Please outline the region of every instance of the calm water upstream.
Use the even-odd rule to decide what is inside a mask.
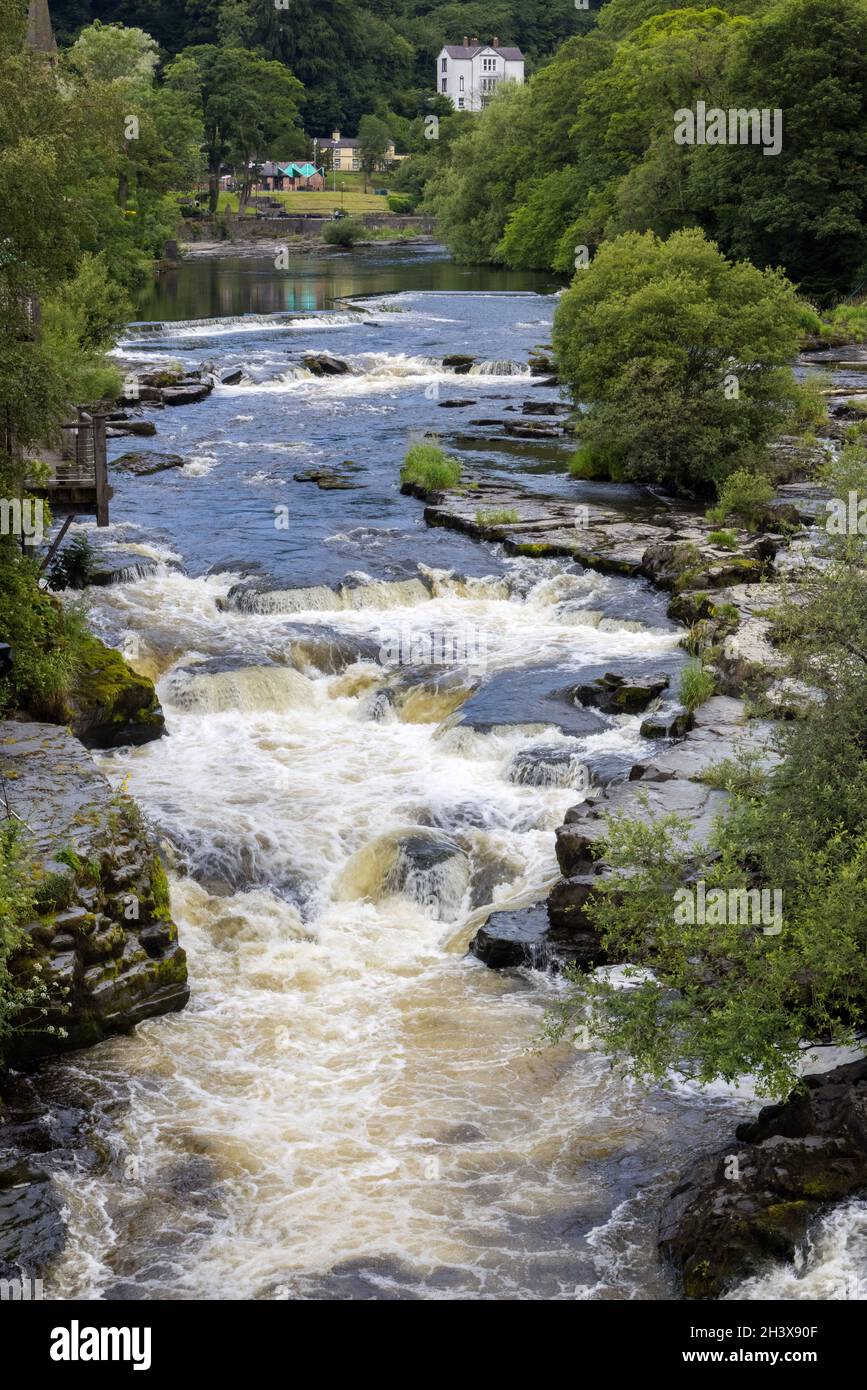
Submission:
[[[540,697],[578,675],[608,669],[676,669],[682,657],[662,599],[640,583],[591,575],[566,562],[508,559],[497,547],[424,526],[419,502],[399,495],[398,470],[410,439],[431,430],[493,474],[581,500],[562,444],[496,443],[475,420],[557,394],[528,377],[527,355],[549,340],[556,286],[542,278],[458,269],[435,250],[382,251],[299,260],[288,274],[256,261],[190,263],[152,289],[118,348],[123,362],[244,368],[242,381],[197,405],[158,412],[156,439],[114,441],[113,456],[133,447],[181,454],[184,467],[142,479],[116,473],[110,543],[140,559],[128,582],[92,593],[93,623],[158,681],[170,737],[103,759],[109,778],[126,783],[164,835],[173,859],[172,904],[190,960],[192,999],[187,1010],[59,1064],[93,1092],[108,1151],[137,1163],[64,1179],[72,1235],[50,1286],[58,1297],[656,1299],[672,1292],[654,1252],[657,1206],[692,1154],[715,1145],[754,1104],[748,1091],[702,1090],[680,1080],[649,1095],[621,1082],[599,1054],[533,1046],[558,981],[534,970],[496,974],[464,954],[469,935],[492,907],[536,902],[556,876],[553,830],[576,799],[575,768],[600,757],[630,763],[645,749],[636,718],[608,719],[579,731],[558,725]],[[818,1297],[863,1256],[864,1215],[854,1206],[846,1220],[826,1227],[798,1274],[773,1276],[752,1295]],[[485,658],[436,689],[417,666],[387,673],[376,654],[397,639],[472,633]],[[352,460],[352,490],[324,491],[294,475]],[[329,351],[351,363],[351,376],[316,379],[302,365],[308,351]],[[472,376],[454,377],[440,362],[454,352],[478,359]],[[231,588],[250,575],[266,592],[237,600]]]

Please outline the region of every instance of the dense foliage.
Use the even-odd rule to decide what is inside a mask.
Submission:
[[[754,1073],[768,1091],[782,1096],[797,1078],[798,1059],[806,1043],[852,1040],[867,1024],[867,919],[862,902],[867,856],[867,651],[860,635],[867,625],[867,537],[829,535],[828,568],[806,571],[776,614],[776,636],[790,656],[793,674],[807,680],[818,696],[801,718],[782,727],[783,761],[767,776],[746,761],[719,769],[719,782],[733,794],[732,807],[704,849],[687,848],[686,825],[676,817],[645,822],[619,817],[609,823],[604,859],[614,870],[590,910],[613,956],[634,962],[626,990],[611,978],[573,979],[573,988],[550,1024],[554,1035],[585,1025],[639,1077],[662,1079],[672,1067],[682,1067],[703,1080]],[[675,914],[675,895],[685,882],[712,889],[762,889],[780,895],[780,932],[735,920],[684,921]],[[832,492],[845,501],[856,482],[862,495],[867,481],[867,453],[852,449],[829,469]]]
[[[586,270],[579,271],[557,310],[553,332],[561,378],[576,399],[589,406],[578,426],[582,446],[572,472],[632,481],[662,483],[676,490],[708,493],[731,472],[761,464],[768,444],[796,414],[800,395],[788,364],[796,349],[804,313],[790,285],[778,271],[761,271],[746,262],[731,264],[698,229],[675,233],[665,242],[650,233],[628,233],[604,245]]]
[[[573,0],[466,0],[430,0],[423,4],[415,0],[290,0],[280,9],[270,0],[52,0],[52,11],[61,41],[67,42],[94,19],[141,27],[154,37],[167,58],[193,45],[226,43],[255,50],[265,58],[285,63],[306,89],[301,113],[309,135],[327,135],[335,125],[355,133],[364,114],[384,114],[388,108],[404,118],[425,112],[433,87],[435,57],[444,43],[459,43],[464,35],[489,39],[495,33],[503,43],[519,45],[533,65],[552,54],[560,42],[591,24],[589,12],[577,8]]]
[[[429,188],[428,204],[439,216],[446,241],[463,260],[502,261],[517,267],[549,267],[572,272],[576,246],[595,247],[622,232],[651,230],[663,237],[682,227],[700,226],[731,256],[782,269],[802,290],[819,298],[854,291],[867,267],[867,94],[862,57],[867,41],[867,0],[732,0],[706,7],[661,0],[609,0],[592,32],[568,40],[519,92],[504,92],[453,147],[450,165]],[[674,140],[675,111],[695,108],[700,100],[709,108],[782,111],[780,152],[766,155],[760,143],[680,144]]]

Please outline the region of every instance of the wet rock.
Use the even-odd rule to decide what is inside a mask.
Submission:
[[[334,376],[352,374],[352,367],[346,362],[328,353],[305,353],[304,358],[304,366],[317,377]]]
[[[598,709],[606,713],[634,713],[644,709],[669,686],[669,677],[663,674],[654,675],[642,680],[634,679],[615,673],[608,673],[590,682],[566,688],[560,694],[584,706]]]
[[[572,414],[574,407],[565,402],[523,401],[521,411],[522,415],[551,416]]]
[[[468,374],[476,360],[474,357],[460,354],[453,354],[443,358],[442,363],[443,367],[447,369],[452,370],[458,375]]]
[[[773,1261],[793,1259],[807,1232],[810,1219],[828,1204],[862,1192],[867,1185],[867,1061],[861,1061],[805,1078],[805,1090],[793,1092],[784,1104],[765,1107],[756,1120],[739,1126],[735,1139],[724,1151],[700,1158],[690,1166],[669,1199],[660,1222],[659,1249],[679,1274],[686,1298],[719,1298],[732,1285],[767,1269]]]
[[[62,1200],[48,1174],[23,1161],[4,1164],[0,1161],[0,1279],[21,1282],[22,1296],[27,1297],[29,1280],[38,1276],[49,1262],[63,1247],[65,1235]]]
[[[293,474],[294,480],[300,482],[313,482],[322,490],[356,490],[364,485],[352,481],[349,477],[335,469],[310,469]]]
[[[556,366],[552,359],[548,355],[541,353],[531,354],[528,359],[531,375],[535,377],[548,377],[553,378],[556,382],[556,375],[557,371]]]
[[[462,408],[474,406],[478,403],[473,399],[463,399],[457,398],[438,402],[440,408]]]
[[[162,389],[162,400],[166,406],[183,406],[199,402],[207,398],[213,389],[213,383],[209,381],[200,381],[196,382],[184,382],[178,385]]]
[[[81,660],[68,699],[68,719],[74,732],[88,748],[114,748],[140,745],[162,736],[165,731],[165,719],[152,681],[134,671],[117,651],[108,647],[95,637],[87,636],[81,641]]]
[[[562,426],[548,421],[537,420],[533,421],[507,421],[502,424],[507,435],[517,438],[532,439],[553,439],[561,437],[564,431]]]
[[[641,722],[640,731],[642,737],[650,739],[667,739],[682,738],[692,726],[693,720],[691,713],[682,706],[676,705],[659,709]]]
[[[242,382],[245,374],[242,366],[238,366],[227,370],[222,373],[220,377],[220,383],[223,385],[236,385]]]
[[[50,989],[46,1016],[23,1014],[24,1027],[5,1044],[5,1061],[12,1067],[41,1056],[93,1044],[114,1033],[127,1032],[141,1019],[184,1007],[188,997],[186,963],[170,913],[167,881],[153,837],[140,821],[130,803],[117,797],[80,742],[58,726],[7,721],[0,724],[0,768],[10,789],[11,806],[28,827],[26,847],[33,861],[38,916],[28,929],[26,945],[12,955],[9,969],[26,987],[40,980]]]
[[[570,914],[564,913],[555,920],[542,904],[530,908],[493,913],[484,926],[479,929],[470,945],[470,952],[493,970],[526,966],[537,969],[556,969],[567,963],[587,967],[602,963],[603,957],[598,938],[578,910]],[[577,897],[580,891],[576,886],[572,894]]]
[[[146,452],[127,452],[111,461],[111,467],[120,471],[127,472],[139,477],[143,477],[184,466],[184,459],[176,454],[161,453],[154,451]]]
[[[97,587],[104,587],[119,583],[126,583],[153,573],[158,569],[160,563],[156,559],[142,555],[134,551],[100,549],[95,551],[88,578],[90,584]]]
[[[156,426],[154,422],[149,420],[127,420],[112,423],[107,427],[106,434],[107,438],[116,438],[130,436],[151,437],[156,434]]]

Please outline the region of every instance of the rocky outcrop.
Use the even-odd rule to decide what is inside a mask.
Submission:
[[[143,744],[161,736],[165,731],[165,719],[152,681],[134,671],[118,651],[108,647],[90,634],[82,640],[80,665],[68,699],[69,723],[74,733],[87,747],[104,749]]]
[[[180,455],[151,451],[129,451],[111,461],[111,467],[119,471],[126,472],[138,477],[144,477],[185,466],[184,460]]]
[[[304,358],[304,365],[314,376],[321,377],[344,375],[352,373],[352,369],[348,363],[327,353],[305,353]]]
[[[581,704],[599,709],[604,712],[613,714],[632,713],[643,710],[669,686],[669,677],[663,674],[651,676],[643,680],[632,679],[618,673],[608,673],[590,682],[570,687],[566,693],[568,697]]]
[[[784,1104],[765,1107],[756,1120],[738,1127],[735,1141],[724,1151],[700,1158],[689,1168],[668,1201],[661,1220],[659,1241],[662,1254],[674,1266],[687,1298],[718,1298],[735,1283],[762,1272],[773,1260],[792,1259],[806,1235],[811,1218],[826,1204],[867,1190],[867,1061],[858,1061],[823,1074],[806,1076],[803,1089],[793,1092]]]
[[[112,1034],[126,1032],[142,1019],[182,1008],[188,999],[186,963],[171,916],[166,876],[155,841],[132,802],[115,794],[80,742],[56,725],[3,721],[0,725],[0,762],[11,810],[21,819],[26,848],[33,860],[37,911],[9,965],[19,983],[45,985],[47,1014],[23,1015],[23,1028],[6,1048],[7,1065],[94,1043]]]
[[[536,905],[528,908],[493,913],[472,939],[469,949],[474,956],[492,969],[526,966],[531,968],[556,970],[567,963],[587,968],[603,963],[605,958],[596,933],[587,925],[579,925],[576,920],[554,921],[545,905]]]

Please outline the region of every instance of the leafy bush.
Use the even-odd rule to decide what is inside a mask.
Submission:
[[[365,228],[358,222],[351,219],[341,219],[327,223],[323,233],[323,240],[330,245],[350,247],[365,237]]]
[[[10,675],[0,678],[0,716],[19,707],[39,717],[64,718],[65,700],[74,679],[85,629],[82,614],[66,608],[38,588],[38,562],[20,555],[12,544],[0,542],[0,640],[8,642],[13,648],[13,666]]]
[[[4,1044],[15,1030],[16,1021],[22,1010],[35,1001],[34,991],[22,987],[9,972],[9,959],[24,938],[20,928],[34,916],[35,902],[31,875],[23,844],[21,828],[15,820],[0,821],[0,1065],[2,1067]]]
[[[461,479],[461,466],[459,460],[447,455],[439,446],[419,444],[412,447],[407,453],[400,475],[402,483],[416,485],[427,491],[434,491],[457,487]]]
[[[710,699],[714,692],[715,684],[713,674],[702,665],[700,660],[696,659],[689,662],[682,671],[679,694],[680,701],[691,712],[700,705]]]
[[[387,200],[388,206],[391,212],[398,215],[407,215],[412,213],[415,209],[416,203],[415,199],[410,195],[390,194]]]
[[[788,365],[800,341],[803,307],[782,273],[729,262],[698,229],[674,233],[666,242],[651,234],[627,233],[601,246],[587,268],[580,269],[558,305],[554,326],[554,345],[562,379],[576,401],[589,407],[577,424],[582,447],[575,466],[582,476],[606,474],[626,480],[661,483],[684,492],[711,494],[715,485],[740,468],[755,471],[767,457],[769,444],[804,407],[803,394]]]
[[[633,1076],[659,1080],[675,1067],[705,1082],[754,1074],[762,1090],[781,1097],[798,1082],[804,1045],[818,1041],[849,1045],[867,1027],[867,921],[862,896],[867,863],[867,651],[859,636],[867,629],[867,536],[828,536],[828,568],[803,567],[774,619],[773,633],[788,657],[790,674],[808,681],[818,694],[797,720],[782,722],[775,737],[784,758],[769,771],[739,759],[709,770],[703,780],[730,792],[732,804],[704,845],[689,845],[686,821],[615,818],[608,823],[604,858],[614,876],[601,880],[586,908],[612,959],[630,962],[631,988],[625,989],[602,977],[584,979],[572,971],[571,988],[547,1023],[549,1037],[563,1036],[578,1024],[586,1026]],[[779,895],[781,930],[770,933],[739,918],[674,919],[674,894],[702,880],[706,889],[758,889]],[[831,486],[844,494],[863,458],[842,460]]]
[[[738,470],[727,478],[720,488],[717,505],[707,512],[707,519],[718,524],[733,516],[739,518],[750,530],[754,528],[774,494],[774,489],[766,476],[745,470]]]
[[[72,589],[77,590],[86,588],[91,582],[94,569],[94,550],[85,534],[74,538],[56,557],[48,572],[49,586],[54,590]]]

